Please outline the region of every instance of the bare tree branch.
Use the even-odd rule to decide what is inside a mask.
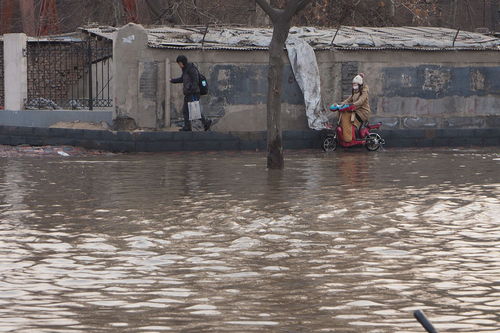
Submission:
[[[312,0],[289,0],[290,2],[287,7],[287,14],[290,18],[301,10],[305,8],[310,2]]]
[[[273,21],[278,17],[279,13],[279,11],[275,8],[271,7],[271,5],[265,0],[256,0],[257,3],[266,13]]]

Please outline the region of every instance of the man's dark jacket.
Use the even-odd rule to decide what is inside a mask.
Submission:
[[[172,83],[183,83],[183,93],[185,96],[196,95],[200,95],[199,80],[199,74],[197,69],[193,64],[188,62],[182,70],[182,76],[171,80]]]

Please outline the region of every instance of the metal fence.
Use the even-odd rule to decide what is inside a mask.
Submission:
[[[27,109],[85,109],[104,108],[112,106],[112,41],[92,39],[87,40],[66,42],[30,42],[27,49],[28,63],[28,97],[25,105]]]
[[[0,109],[3,109],[5,105],[5,100],[4,81],[4,62],[3,47],[3,43],[4,42],[0,41]]]

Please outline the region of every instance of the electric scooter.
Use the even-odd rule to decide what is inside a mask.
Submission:
[[[385,144],[385,140],[377,133],[372,132],[372,130],[378,130],[382,125],[382,123],[362,125],[359,130],[352,124],[352,139],[349,143],[345,141],[342,127],[340,125],[340,117],[335,129],[329,129],[325,130],[325,134],[322,139],[322,149],[327,152],[335,151],[338,145],[345,147],[349,147],[362,145],[366,147],[367,150],[371,151],[375,151]],[[347,112],[353,112],[356,107],[352,104],[337,105],[335,104],[330,106],[330,111]]]

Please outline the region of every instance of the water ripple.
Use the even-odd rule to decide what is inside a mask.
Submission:
[[[410,312],[422,308],[439,330],[458,332],[498,332],[500,305],[500,220],[500,177],[497,151],[473,149],[469,150],[387,150],[373,155],[355,150],[328,155],[312,152],[287,153],[286,170],[277,173],[264,170],[265,158],[262,154],[169,154],[100,156],[86,160],[1,159],[0,197],[0,331],[30,332],[145,331],[258,331],[419,332],[423,331]]]

